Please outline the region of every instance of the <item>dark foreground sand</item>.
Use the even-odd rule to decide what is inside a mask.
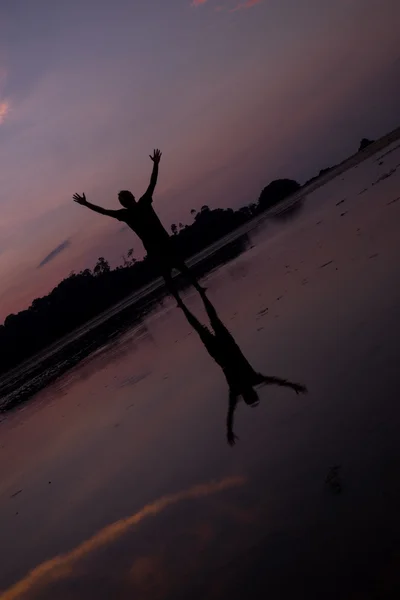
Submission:
[[[224,379],[181,314],[169,300],[134,328],[98,351],[0,424],[0,599],[158,599],[171,598],[367,599],[400,598],[400,496],[399,377],[400,296],[399,273],[400,241],[400,149],[391,146],[311,194],[304,207],[289,220],[271,223],[254,234],[252,248],[208,278],[209,296],[249,360],[260,370],[307,384],[309,396],[299,398],[288,389],[261,388],[259,407],[239,405],[234,428],[241,439],[233,449],[225,443],[227,391]],[[204,311],[195,293],[184,298],[195,314],[204,319]]]

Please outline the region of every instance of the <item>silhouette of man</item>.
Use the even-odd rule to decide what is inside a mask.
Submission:
[[[125,208],[117,210],[109,210],[91,203],[86,200],[85,194],[74,194],[72,198],[75,202],[100,214],[114,218],[126,223],[140,238],[150,258],[157,267],[164,279],[169,290],[178,301],[179,296],[172,278],[172,269],[176,268],[184,275],[199,292],[203,290],[183,260],[176,251],[168,234],[153,208],[153,194],[157,183],[160,159],[162,152],[156,148],[150,157],[154,164],[149,185],[144,195],[137,201],[132,193],[126,190],[120,191],[118,195],[119,202]]]
[[[266,376],[260,373],[256,372],[245,357],[231,334],[219,318],[213,305],[203,291],[201,295],[213,330],[213,333],[204,325],[200,323],[180,299],[178,305],[184,313],[190,325],[195,329],[209,354],[222,369],[226,378],[229,388],[229,404],[226,423],[227,429],[227,440],[230,445],[234,445],[237,438],[233,430],[234,414],[241,395],[246,404],[255,407],[259,402],[259,397],[254,387],[258,385],[276,385],[290,388],[298,394],[308,392],[305,386],[276,377]]]

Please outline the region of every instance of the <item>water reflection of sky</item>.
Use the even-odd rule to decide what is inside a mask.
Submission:
[[[253,248],[207,278],[209,294],[225,323],[254,367],[268,374],[305,382],[311,393],[300,398],[281,388],[260,389],[261,404],[255,409],[240,404],[236,418],[239,442],[232,450],[225,442],[227,391],[225,379],[173,303],[168,299],[139,326],[111,343],[0,424],[0,493],[1,555],[0,598],[229,598],[350,598],[387,597],[396,590],[399,486],[398,403],[398,352],[400,291],[397,284],[399,245],[399,170],[383,180],[379,178],[400,163],[399,150],[383,158],[382,166],[376,157],[313,193],[294,220],[271,224],[253,235]],[[188,290],[184,300],[200,320],[206,315],[196,294]],[[336,465],[340,494],[327,476]]]

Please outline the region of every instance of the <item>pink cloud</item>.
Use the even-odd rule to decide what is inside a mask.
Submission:
[[[195,7],[199,6],[206,3],[208,1],[206,0],[192,0],[192,1],[191,5]]]
[[[0,124],[3,123],[9,111],[9,103],[5,101],[1,102],[0,103]]]
[[[235,12],[239,10],[252,8],[254,6],[262,2],[262,0],[246,0],[245,2],[241,3],[231,10],[230,12]]]
[[[108,525],[67,552],[56,556],[43,562],[25,575],[22,579],[7,589],[0,597],[4,600],[13,600],[17,598],[32,598],[42,591],[46,591],[58,583],[65,581],[74,574],[74,567],[80,569],[80,564],[96,552],[112,543],[116,542],[141,522],[153,517],[172,506],[181,502],[199,499],[223,492],[232,488],[243,486],[246,479],[240,476],[230,476],[217,481],[204,484],[199,484],[177,493],[163,496],[141,508],[138,512],[114,522]],[[140,575],[140,571],[135,571],[130,575]],[[142,560],[141,567],[145,566]]]

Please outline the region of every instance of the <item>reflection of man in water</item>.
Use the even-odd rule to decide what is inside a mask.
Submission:
[[[157,182],[159,165],[162,153],[157,148],[150,157],[154,164],[149,186],[143,196],[137,202],[131,191],[121,191],[118,195],[119,202],[125,208],[118,210],[108,210],[87,201],[85,195],[73,194],[74,201],[100,214],[115,218],[126,223],[141,239],[150,259],[156,264],[161,274],[164,278],[169,291],[178,299],[178,294],[172,278],[172,269],[176,267],[194,286],[199,291],[203,291],[182,259],[175,250],[169,235],[161,223],[152,206],[154,190]]]
[[[203,292],[202,297],[213,331],[213,333],[205,326],[200,323],[197,319],[179,299],[178,304],[184,313],[190,325],[196,330],[208,352],[222,369],[227,380],[229,388],[229,407],[227,417],[227,440],[230,445],[234,445],[237,438],[233,431],[234,412],[240,395],[249,406],[256,406],[260,400],[254,387],[258,385],[276,385],[290,388],[298,394],[307,392],[306,386],[275,377],[265,376],[255,371],[243,354],[230,333],[219,318],[214,307]]]

